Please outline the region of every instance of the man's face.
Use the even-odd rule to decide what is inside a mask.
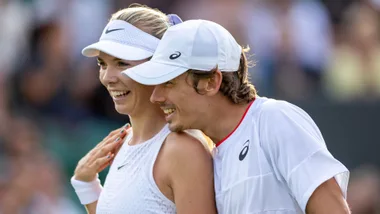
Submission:
[[[190,77],[187,72],[174,79],[165,83],[156,86],[151,96],[151,102],[159,104],[161,108],[165,114],[165,118],[169,125],[170,130],[175,132],[187,129],[196,129],[198,124],[202,122],[201,118],[207,107],[207,104],[204,96],[197,93],[192,85],[192,81]]]

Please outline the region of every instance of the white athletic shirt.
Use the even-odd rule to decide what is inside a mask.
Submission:
[[[129,134],[119,152],[115,158],[113,163],[109,171],[97,205],[97,214],[172,214],[176,213],[176,208],[175,204],[163,195],[156,184],[153,175],[153,167],[158,154],[163,143],[170,132],[167,125],[166,125],[159,133],[149,140],[141,144],[130,146],[128,143],[132,137],[132,133]]]
[[[214,151],[214,165],[216,200],[219,214],[293,214],[304,213],[309,199],[315,189],[325,181],[334,177],[341,188],[344,197],[346,197],[349,173],[346,167],[331,155],[317,126],[306,112],[294,105],[287,102],[261,97],[257,97],[255,101],[251,104],[239,125],[226,139],[218,143]]]

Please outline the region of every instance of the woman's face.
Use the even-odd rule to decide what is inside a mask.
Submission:
[[[153,91],[153,86],[148,86],[142,85],[134,81],[127,76],[121,73],[123,71],[127,69],[147,61],[148,60],[144,60],[132,61],[119,59],[105,53],[100,52],[98,59],[98,64],[100,68],[99,73],[99,78],[102,84],[105,86],[114,102],[115,108],[118,113],[123,114],[134,115],[144,111],[148,106],[153,106],[149,99]]]

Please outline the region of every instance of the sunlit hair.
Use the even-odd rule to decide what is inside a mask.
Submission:
[[[169,19],[166,14],[156,9],[151,8],[145,5],[134,3],[127,8],[120,10],[112,15],[110,21],[115,20],[121,20],[125,21],[147,33],[152,35],[160,39],[161,39],[166,30],[171,26]]]
[[[253,66],[253,63],[248,60],[246,54],[249,50],[248,46],[247,48],[242,49],[239,68],[236,72],[222,72],[222,82],[219,91],[224,95],[229,98],[232,102],[237,104],[248,103],[256,98],[257,92],[255,88],[249,81],[248,70],[250,66]],[[193,80],[192,84],[197,93],[202,94],[202,93],[198,88],[198,84],[201,79],[205,79],[212,78],[216,72],[216,68],[210,72],[201,71],[195,70],[190,70],[188,71]]]

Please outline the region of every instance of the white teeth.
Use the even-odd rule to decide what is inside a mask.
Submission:
[[[113,97],[117,97],[122,95],[126,95],[127,93],[127,91],[110,91],[111,96]]]
[[[163,110],[165,114],[170,114],[174,112],[176,110],[174,109],[165,109]]]

